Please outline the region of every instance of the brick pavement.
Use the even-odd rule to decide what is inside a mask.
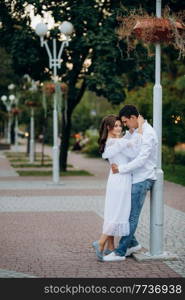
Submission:
[[[102,224],[101,220],[95,213],[89,212],[52,212],[45,213],[41,212],[33,213],[35,212],[23,213],[18,212],[16,213],[1,213],[0,223],[0,227],[4,226],[6,229],[1,235],[0,251],[1,255],[0,264],[2,269],[13,269],[17,272],[21,272],[41,277],[125,277],[150,277],[179,277],[179,275],[162,262],[150,262],[140,263],[131,258],[123,262],[113,263],[101,263],[96,260],[91,244],[99,235]]]
[[[75,167],[95,172],[96,176],[90,177],[69,177],[61,178],[64,184],[57,187],[49,183],[50,178],[46,178],[6,176],[0,173],[0,269],[0,277],[25,277],[29,276],[42,277],[119,277],[127,278],[132,277],[185,277],[184,256],[184,203],[185,187],[165,182],[165,189],[166,219],[167,232],[165,236],[165,243],[171,250],[175,249],[179,255],[178,261],[170,262],[151,261],[147,262],[137,262],[131,257],[120,263],[105,263],[97,262],[94,252],[91,246],[92,241],[98,238],[101,231],[102,223],[103,203],[106,180],[108,172],[108,165],[104,160],[88,159],[78,154],[70,153],[69,160]],[[137,234],[143,246],[148,249],[149,227],[148,221],[149,201],[146,201],[138,228]],[[0,164],[3,159],[0,155]],[[11,166],[9,170],[11,174]]]

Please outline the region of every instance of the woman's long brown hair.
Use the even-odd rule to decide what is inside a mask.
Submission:
[[[99,149],[100,153],[103,153],[104,151],[105,145],[108,135],[108,131],[113,129],[117,120],[120,120],[119,116],[115,115],[111,114],[113,115],[109,115],[103,118],[100,125],[99,133],[99,137],[98,141],[99,145]]]

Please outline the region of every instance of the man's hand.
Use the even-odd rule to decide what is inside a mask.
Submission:
[[[111,166],[113,174],[119,173],[118,166],[115,164],[111,164]]]
[[[137,120],[138,122],[138,127],[142,127],[142,125],[143,125],[145,120],[144,120],[143,116],[139,115]]]
[[[134,132],[135,128],[129,128],[129,133],[132,134]]]

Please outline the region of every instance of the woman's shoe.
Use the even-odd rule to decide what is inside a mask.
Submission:
[[[97,257],[99,261],[103,261],[103,251],[100,251],[99,248],[99,242],[98,241],[94,241],[92,244],[93,248],[94,247],[96,254]]]
[[[105,255],[107,255],[113,252],[114,250],[105,249],[103,253]]]
[[[93,248],[95,248],[97,243],[99,242],[97,240],[92,243]]]

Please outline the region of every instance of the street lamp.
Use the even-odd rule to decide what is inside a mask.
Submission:
[[[30,163],[34,163],[35,142],[34,136],[35,138],[34,129],[34,109],[32,105],[31,108],[30,123],[30,151],[29,155]]]
[[[18,107],[17,109],[18,103],[18,99],[16,96],[14,102],[16,106],[16,107],[14,111],[15,121],[15,126],[14,130],[15,136],[15,150],[17,153],[18,149]],[[15,89],[15,85],[12,83],[8,85],[8,88],[10,92]]]
[[[11,90],[13,90],[15,87],[16,86],[12,83],[8,85],[8,89]]]
[[[34,163],[35,159],[35,124],[34,113],[34,109],[37,105],[38,104],[34,101],[26,101],[25,104],[29,107],[30,107],[31,110],[30,115],[30,128],[29,145],[29,159],[30,163]]]
[[[161,46],[159,42],[155,44],[155,84],[153,90],[153,125],[157,133],[159,145],[158,143],[158,153],[157,166],[156,173],[157,179],[154,184],[151,200],[150,213],[151,218],[150,221],[150,254],[153,256],[159,256],[163,255],[163,218],[164,220],[163,214],[164,210],[163,195],[163,172],[161,168],[161,153],[162,131],[162,87],[160,82],[161,78]],[[156,16],[161,19],[161,0],[156,0]]]
[[[1,99],[4,104],[6,107],[8,114],[8,124],[7,139],[8,144],[11,144],[11,118],[10,114],[11,108],[14,103],[15,99],[15,96],[11,94],[11,96],[10,94],[8,98],[6,95],[1,96]]]
[[[19,111],[17,107],[18,105],[18,100],[17,97],[15,103],[16,105],[15,121],[15,150],[17,153],[18,149],[18,115]]]
[[[15,108],[12,109],[12,112],[15,118],[15,125],[14,129],[15,137],[15,150],[17,153],[18,149],[18,115],[20,111],[19,110],[17,106],[18,101],[16,97],[15,104],[16,105]]]
[[[47,42],[44,38],[48,31],[47,25],[43,23],[38,23],[35,29],[36,33],[40,36],[41,44],[42,47],[45,46],[49,59],[49,67],[54,69],[53,70],[53,76],[55,87],[54,99],[53,112],[53,166],[53,183],[59,183],[59,157],[58,136],[58,115],[57,106],[58,102],[57,95],[57,68],[61,68],[61,58],[63,50],[65,46],[68,46],[71,34],[73,33],[74,29],[73,25],[69,22],[68,21],[64,21],[59,27],[61,34],[65,35],[65,40],[62,41],[57,57],[57,51],[56,38],[53,38],[53,57]]]
[[[176,259],[177,256],[164,251],[164,200],[163,193],[164,177],[162,167],[162,114],[162,97],[161,74],[161,46],[159,42],[155,44],[155,84],[153,90],[153,125],[156,131],[158,138],[158,154],[156,174],[157,179],[156,180],[153,187],[151,200],[150,211],[150,251],[149,255],[155,259]],[[157,18],[161,18],[161,0],[156,0],[156,14]]]

